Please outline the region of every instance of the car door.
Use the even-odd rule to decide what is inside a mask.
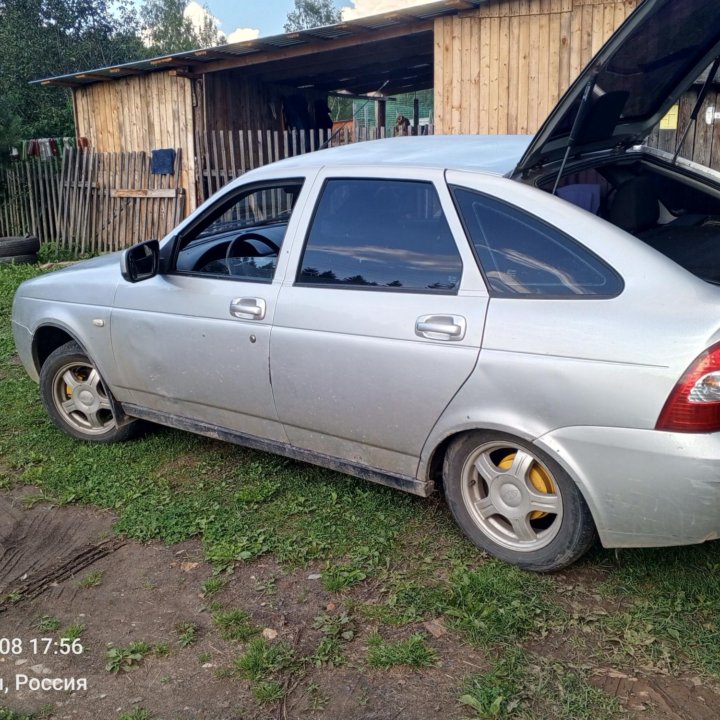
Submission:
[[[303,179],[290,179],[239,187],[226,193],[179,233],[168,271],[138,284],[121,283],[117,291],[111,321],[112,342],[124,389],[129,393],[131,403],[146,409],[273,440],[286,440],[276,415],[269,375],[269,349],[270,331],[287,253],[282,251],[286,235],[293,233],[294,209],[304,203]]]
[[[296,447],[404,476],[414,476],[422,446],[440,414],[474,368],[480,347],[488,295],[453,207],[440,170],[395,171],[355,168],[348,170],[326,170],[315,180],[315,199],[307,205],[303,225],[308,224],[306,237],[296,239],[288,272],[280,292],[271,342],[271,368],[278,415],[292,444]]]

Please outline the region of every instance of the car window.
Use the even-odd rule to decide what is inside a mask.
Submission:
[[[308,235],[296,280],[298,284],[318,284],[353,288],[404,291],[454,293],[458,289],[462,273],[462,263],[453,237],[441,207],[435,186],[428,182],[370,179],[331,179],[325,183]]]
[[[273,278],[279,253],[294,206],[302,186],[300,182],[293,181],[276,186],[263,186],[239,192],[220,202],[190,231],[183,237],[177,257],[176,271],[189,272],[245,280],[270,282]]]
[[[590,251],[562,232],[539,219],[503,202],[464,188],[454,187],[452,191],[460,215],[492,294],[499,297],[538,296],[548,297],[615,296],[623,289],[622,279],[613,270]]]

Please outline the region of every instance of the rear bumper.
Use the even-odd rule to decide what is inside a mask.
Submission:
[[[607,547],[642,547],[693,544],[720,537],[720,434],[686,434],[622,428],[572,427],[556,430],[537,439],[536,444],[556,459],[577,482],[591,510],[603,545]]]

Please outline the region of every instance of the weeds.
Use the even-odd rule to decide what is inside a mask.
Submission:
[[[387,668],[400,665],[415,668],[427,667],[436,665],[438,658],[434,650],[427,645],[424,634],[418,633],[414,634],[406,639],[393,642],[384,640],[377,632],[369,637],[369,646],[367,662],[370,667],[377,668]]]
[[[199,629],[197,625],[193,623],[187,622],[178,625],[178,642],[181,647],[187,647],[195,643],[197,640]]]
[[[106,654],[107,659],[106,668],[107,672],[117,673],[121,671],[127,672],[142,662],[147,654],[151,653],[152,649],[146,642],[139,641],[131,643],[126,648],[110,646]]]
[[[212,618],[222,638],[231,641],[245,641],[258,634],[260,630],[258,627],[251,623],[249,614],[241,609],[234,609],[232,610],[219,610],[213,613]]]
[[[611,720],[619,716],[620,709],[617,701],[591,685],[588,680],[587,669],[529,654],[519,648],[509,648],[488,672],[476,675],[467,681],[465,694],[459,698],[460,702],[475,710],[477,717],[483,720],[495,719],[500,720],[533,720],[539,717],[561,720]]]
[[[220,591],[225,585],[225,580],[217,576],[213,576],[209,578],[202,584],[201,589],[204,597],[211,597]]]
[[[42,632],[54,632],[58,630],[61,624],[57,617],[47,615],[43,615],[38,621],[38,629]]]
[[[104,575],[104,571],[93,571],[85,576],[78,582],[78,586],[84,589],[92,588],[101,585]]]

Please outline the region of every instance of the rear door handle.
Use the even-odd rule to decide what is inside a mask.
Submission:
[[[415,333],[417,336],[435,340],[461,341],[465,336],[467,323],[464,317],[451,315],[426,315],[418,318],[415,327]]]
[[[261,320],[265,317],[266,311],[266,304],[264,300],[259,298],[234,298],[230,304],[230,314],[235,317],[240,319]]]

